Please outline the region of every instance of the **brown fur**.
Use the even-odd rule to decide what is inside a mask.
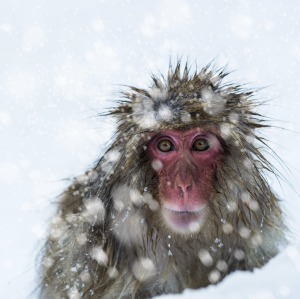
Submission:
[[[95,167],[82,176],[76,178],[63,195],[58,207],[58,211],[51,224],[49,238],[45,247],[42,273],[41,298],[56,299],[61,298],[84,299],[149,298],[159,294],[180,292],[186,288],[200,288],[219,281],[229,273],[238,269],[247,270],[262,266],[278,252],[279,245],[285,242],[283,221],[278,199],[272,191],[265,178],[265,172],[274,170],[261,153],[259,143],[265,143],[254,131],[265,126],[263,117],[254,112],[256,105],[252,91],[245,91],[240,86],[221,83],[226,74],[223,70],[216,72],[207,67],[191,75],[186,65],[182,76],[179,62],[174,69],[170,68],[168,79],[153,77],[153,85],[148,89],[131,88],[123,94],[124,99],[109,113],[118,119],[118,128],[114,141]],[[146,147],[149,137],[163,129],[185,129],[199,126],[216,131],[224,149],[222,160],[216,167],[212,183],[213,190],[207,211],[208,215],[206,222],[200,232],[190,235],[180,235],[170,231],[161,218],[157,176],[151,166]]]

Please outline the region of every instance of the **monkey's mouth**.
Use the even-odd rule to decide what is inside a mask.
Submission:
[[[168,225],[173,231],[181,233],[193,233],[198,232],[201,228],[204,222],[206,213],[204,212],[205,208],[205,206],[202,207],[202,208],[195,211],[184,211],[186,210],[179,211],[166,208],[163,209],[163,214],[164,218]]]

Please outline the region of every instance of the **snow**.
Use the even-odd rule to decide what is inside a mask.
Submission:
[[[156,272],[154,263],[148,258],[140,258],[140,259],[136,261],[133,265],[133,273],[138,280],[141,281],[145,281],[155,274],[155,272]]]
[[[68,293],[69,299],[79,299],[81,298],[80,294],[76,288],[73,288],[69,290]]]
[[[163,165],[161,161],[157,159],[154,159],[151,164],[152,168],[156,171],[160,171],[163,167]]]
[[[213,259],[209,252],[207,250],[203,249],[204,250],[200,250],[198,255],[200,260],[203,264],[203,265],[207,266],[211,266],[213,263]]]
[[[204,105],[204,111],[211,115],[221,113],[224,109],[226,104],[226,100],[221,96],[215,93],[210,89],[206,88],[201,92],[201,96],[203,101],[206,105],[205,107]]]
[[[244,272],[240,271],[232,274],[226,278],[216,286],[209,286],[208,288],[200,290],[185,290],[182,295],[166,295],[154,298],[167,299],[199,299],[197,298],[206,299],[242,299],[299,299],[300,265],[300,243],[287,248],[275,258],[268,263],[267,265],[260,269],[255,269],[254,272]]]
[[[87,211],[84,211],[82,216],[91,223],[100,223],[104,222],[106,212],[103,204],[100,198],[94,198],[90,199],[90,198],[84,203],[86,210]]]
[[[199,68],[213,60],[217,66],[227,65],[233,71],[228,80],[246,83],[251,87],[268,87],[259,91],[259,98],[268,102],[258,111],[268,116],[275,127],[264,130],[264,137],[271,140],[267,143],[276,152],[283,162],[272,155],[267,155],[289,183],[284,180],[279,181],[274,177],[267,178],[278,195],[284,199],[282,203],[290,231],[291,245],[264,267],[251,273],[245,272],[235,272],[219,284],[199,291],[187,291],[182,295],[170,295],[165,298],[243,298],[256,299],[299,298],[300,288],[300,228],[299,210],[300,162],[299,154],[300,136],[300,103],[299,99],[300,69],[299,1],[268,0],[258,2],[247,0],[200,1],[194,0],[155,0],[150,2],[134,0],[91,0],[87,3],[79,0],[1,1],[0,8],[0,141],[0,183],[2,210],[0,230],[1,243],[0,252],[0,299],[38,298],[34,290],[37,285],[37,256],[43,244],[47,225],[54,211],[56,198],[68,184],[68,178],[77,177],[79,181],[84,181],[85,177],[79,177],[104,151],[105,144],[111,139],[112,123],[96,115],[112,105],[112,101],[119,98],[120,84],[132,85],[144,88],[150,84],[150,72],[167,74],[170,57],[175,61],[177,57],[188,57],[191,63],[197,61]],[[152,114],[152,107],[148,107],[148,114],[136,116],[144,128],[172,118],[172,112],[162,104],[157,116]],[[82,216],[99,221],[105,217],[102,208],[95,199],[87,204]],[[141,197],[134,191],[126,190],[129,202],[146,202],[152,210],[158,209],[158,204],[147,192]],[[210,93],[203,96],[213,107],[208,106],[208,113],[217,113],[222,110],[222,104],[214,106],[215,98],[222,99],[222,95],[215,95]],[[233,114],[229,117],[232,125],[224,124],[221,128],[222,135],[225,139],[234,133],[234,126],[239,116]],[[52,225],[52,238],[60,238],[66,225],[58,218]],[[144,267],[149,270],[149,275],[155,271],[148,260],[137,264],[137,272],[141,277]],[[126,210],[120,208],[122,220],[140,224],[141,219],[137,216],[126,216]],[[107,158],[107,169],[113,170],[117,152]],[[86,242],[86,235],[77,235],[78,247]],[[78,290],[70,288],[69,298],[79,298]],[[258,205],[245,196],[244,201],[254,210]],[[222,229],[229,234],[232,229],[229,223],[223,223]],[[105,262],[105,254],[94,252],[100,262]],[[80,274],[82,281],[89,281],[88,272]],[[218,271],[210,275],[212,281],[218,281]],[[221,262],[217,270],[222,272],[226,265]],[[240,233],[247,238],[248,232],[241,228]],[[189,115],[183,115],[183,121],[189,121]],[[116,269],[110,269],[110,275],[116,275]],[[136,105],[137,114],[144,108]],[[234,209],[234,203],[229,203],[228,209]],[[120,234],[127,233],[125,224],[124,232],[120,227]],[[243,252],[236,252],[236,256],[242,256]],[[98,213],[91,212],[95,206]],[[251,242],[260,242],[258,238]],[[153,94],[160,92],[153,89]],[[129,234],[128,238],[137,237]]]
[[[92,258],[96,260],[99,265],[106,265],[108,261],[108,257],[105,251],[100,247],[95,247],[91,250],[90,254]]]

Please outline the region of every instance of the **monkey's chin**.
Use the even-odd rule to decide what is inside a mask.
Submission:
[[[202,228],[206,218],[205,207],[205,206],[203,207],[197,211],[177,211],[166,208],[163,208],[162,212],[163,216],[164,219],[169,228],[173,231],[181,234],[185,234],[198,233],[201,229]]]

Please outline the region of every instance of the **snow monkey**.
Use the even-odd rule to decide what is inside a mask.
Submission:
[[[285,227],[278,198],[272,190],[266,179],[267,172],[274,170],[261,151],[266,144],[257,131],[266,126],[264,117],[255,111],[258,104],[253,90],[246,90],[240,85],[224,82],[224,77],[228,75],[225,69],[216,70],[211,65],[192,72],[188,65],[183,66],[180,61],[171,66],[166,77],[152,75],[150,88],[127,87],[121,94],[119,103],[107,113],[116,119],[117,130],[103,157],[84,174],[74,179],[59,201],[57,213],[51,221],[48,240],[44,248],[42,266],[41,299],[83,299],[151,298],[160,294],[179,293],[186,288],[198,288],[217,283],[234,270],[251,270],[256,267],[260,267],[278,253],[280,247],[285,241]]]

